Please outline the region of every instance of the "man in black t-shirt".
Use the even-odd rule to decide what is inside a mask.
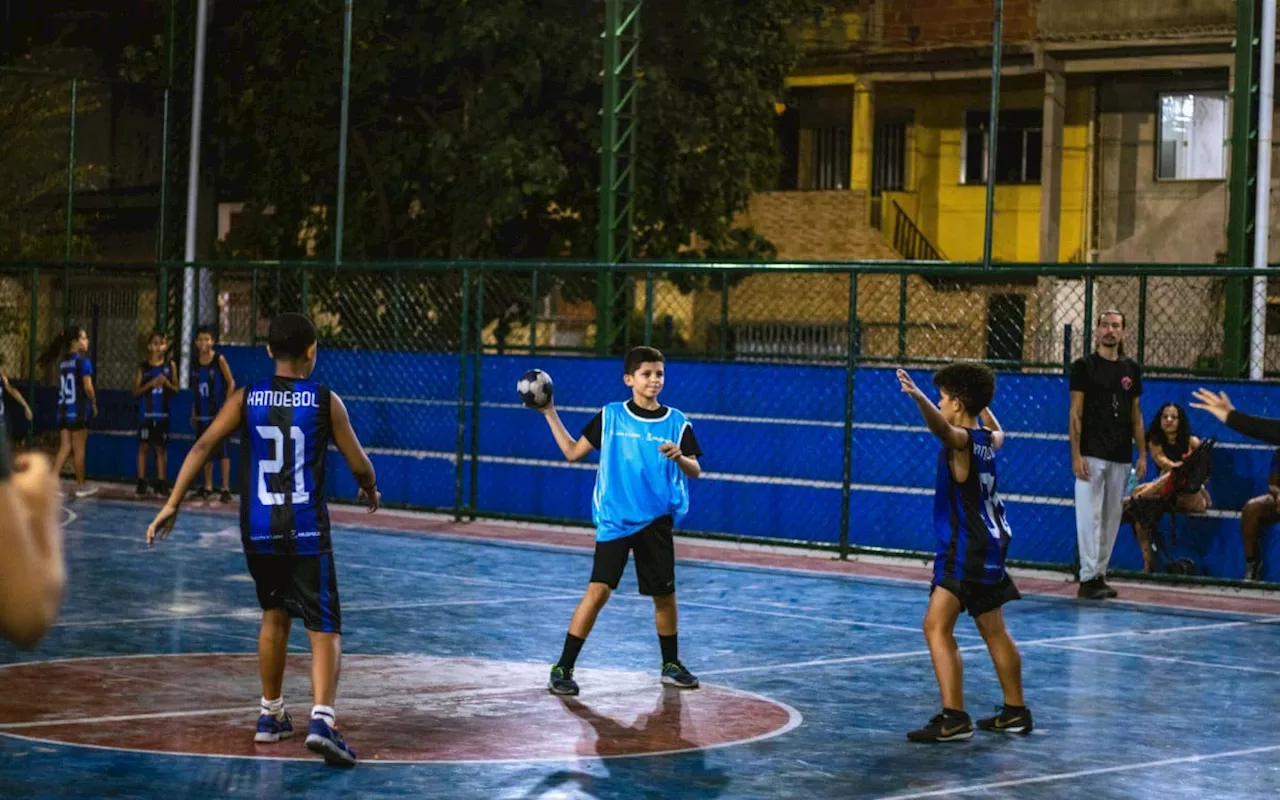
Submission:
[[[1141,369],[1137,363],[1123,355],[1124,314],[1112,309],[1101,313],[1096,330],[1097,351],[1072,363],[1070,379],[1070,437],[1073,472],[1076,478],[1075,503],[1080,570],[1079,597],[1093,600],[1117,596],[1117,592],[1105,583],[1105,576],[1119,528],[1134,446],[1138,449],[1136,472],[1140,480],[1146,475],[1145,434],[1140,402],[1142,391]]]

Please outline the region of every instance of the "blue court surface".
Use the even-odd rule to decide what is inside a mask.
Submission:
[[[142,535],[155,507],[103,500],[77,503],[68,513],[69,596],[57,627],[35,653],[0,648],[0,797],[242,797],[709,798],[766,797],[1271,798],[1280,793],[1280,729],[1268,723],[1280,688],[1280,618],[1032,596],[1007,608],[1008,625],[1023,650],[1024,678],[1038,730],[1022,737],[979,732],[967,743],[910,745],[904,733],[926,722],[940,703],[920,628],[928,587],[908,580],[819,574],[701,560],[679,564],[681,656],[704,686],[686,693],[660,686],[652,604],[638,595],[630,572],[603,613],[578,662],[582,696],[564,701],[545,692],[545,680],[591,566],[589,549],[340,526],[334,533],[343,605],[344,660],[337,721],[363,762],[350,772],[328,768],[305,750],[300,737],[269,746],[251,743],[259,693],[255,654],[258,610],[240,550],[235,515],[191,509],[170,542],[148,551]],[[994,670],[970,621],[963,618],[957,629],[965,653],[967,710],[981,716],[1001,700]],[[310,706],[305,634],[296,624],[284,698],[303,726]]]

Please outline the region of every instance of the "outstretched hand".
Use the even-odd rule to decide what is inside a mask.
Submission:
[[[380,493],[376,487],[368,490],[361,488],[358,493],[358,501],[367,503],[368,507],[368,513],[374,513],[379,509],[381,497]]]
[[[1215,416],[1219,421],[1225,423],[1229,415],[1234,408],[1226,392],[1216,392],[1203,388],[1199,388],[1193,394],[1195,401],[1190,404],[1192,408],[1209,412]]]
[[[896,376],[899,381],[901,390],[905,393],[913,397],[918,396],[923,394],[906,371],[899,368],[896,372]]]
[[[175,506],[166,503],[157,514],[147,530],[146,539],[148,547],[152,545],[155,539],[165,540],[171,532],[178,516],[179,509]]]

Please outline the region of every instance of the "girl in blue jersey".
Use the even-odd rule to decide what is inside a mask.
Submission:
[[[995,394],[995,375],[985,364],[956,363],[939,370],[932,378],[942,397],[936,407],[903,369],[896,372],[902,391],[915,401],[929,430],[943,442],[938,458],[934,511],[936,546],[931,594],[923,629],[942,696],[943,710],[924,727],[907,734],[915,742],[946,742],[972,738],[974,725],[964,709],[961,656],[953,634],[960,612],[968,610],[987,646],[1002,688],[1004,703],[995,716],[977,721],[982,730],[1029,734],[1034,724],[1023,697],[1020,653],[1005,627],[1001,606],[1021,597],[1004,567],[1011,534],[998,490],[995,454],[1004,443],[1004,434],[989,406]]]
[[[94,371],[92,362],[87,356],[89,341],[88,333],[74,325],[60,332],[37,361],[42,367],[60,358],[58,369],[58,400],[57,419],[60,432],[60,445],[54,463],[54,474],[59,477],[68,457],[72,457],[76,480],[75,497],[82,498],[95,494],[97,489],[86,486],[86,452],[89,420],[96,417],[98,413],[93,377]]]
[[[173,361],[164,359],[168,344],[165,334],[155,331],[148,340],[148,359],[140,363],[134,379],[133,395],[137,401],[139,414],[136,494],[141,497],[147,495],[146,470],[148,450],[154,452],[156,465],[155,493],[160,496],[167,495],[167,448],[170,429],[170,404],[172,396],[178,391],[177,371]]]
[[[190,384],[193,394],[191,421],[196,438],[202,436],[236,387],[235,381],[225,357],[214,349],[215,344],[214,331],[208,327],[200,327],[195,340],[197,359],[192,363]],[[224,504],[232,500],[230,489],[230,462],[227,444],[224,440],[215,449],[204,468],[204,485],[197,493],[197,499],[206,500],[213,492],[213,460],[219,460],[221,469],[222,485],[220,500]]]
[[[601,459],[593,495],[593,519],[597,528],[593,570],[585,594],[572,617],[561,656],[550,672],[549,691],[559,695],[578,695],[579,688],[573,677],[575,661],[598,615],[619,583],[629,556],[633,552],[640,593],[654,598],[656,626],[662,655],[661,682],[680,688],[698,688],[698,680],[679,662],[674,571],[673,525],[689,510],[688,479],[699,477],[701,450],[686,415],[657,402],[665,381],[664,358],[661,352],[648,346],[631,349],[624,361],[624,382],[632,391],[632,400],[609,404],[588,423],[577,440],[570,435],[551,403],[541,409],[566,460],[576,463],[598,448]]]

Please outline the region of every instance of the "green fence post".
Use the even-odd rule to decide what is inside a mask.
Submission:
[[[78,79],[73,78],[71,82],[71,107],[70,111],[67,180],[66,226],[65,231],[62,297],[62,325],[64,329],[70,325],[70,285],[74,230],[74,203],[76,159],[76,140],[78,97]]]
[[[905,363],[907,354],[907,346],[908,280],[905,272],[899,275],[899,305],[898,328],[898,362]]]
[[[1142,365],[1145,361],[1145,322],[1147,303],[1148,280],[1146,275],[1140,275],[1139,280],[1139,288],[1137,322],[1137,362]]]
[[[722,275],[722,279],[719,328],[719,341],[720,359],[727,360],[728,354],[728,330],[729,308],[729,288],[728,275]]]
[[[310,284],[311,272],[308,266],[302,267],[300,313],[309,317],[311,316],[310,305]]]
[[[28,404],[33,409],[33,418],[37,409],[35,387],[36,389],[38,348],[37,340],[38,330],[39,266],[32,266],[30,274],[30,296],[28,348],[28,379],[27,394]],[[34,436],[34,421],[27,426],[28,441]]]
[[[530,354],[535,356],[537,349],[537,337],[538,315],[539,298],[538,289],[538,270],[533,269],[531,279],[530,329],[529,345],[530,347]]]
[[[459,381],[457,414],[454,522],[461,522],[463,511],[463,497],[467,412],[467,381],[469,325],[470,276],[468,270],[463,268],[461,290],[461,311],[459,357]]]
[[[652,346],[652,340],[654,309],[655,289],[653,272],[649,269],[645,274],[645,302],[643,344],[646,346]]]
[[[1003,0],[994,0],[993,17],[993,43],[990,88],[990,102],[988,126],[986,173],[986,200],[984,226],[983,261],[983,270],[990,270],[992,262],[996,160],[998,144],[998,119],[1000,100],[1001,71],[1003,28]]]
[[[858,272],[851,272],[849,276],[849,292],[847,320],[845,395],[843,450],[839,544],[840,559],[847,559],[850,546],[849,536],[852,469],[854,400],[855,374],[857,363],[858,323],[857,316]]]
[[[1082,354],[1086,357],[1092,352],[1093,318],[1093,305],[1094,283],[1093,275],[1086,275],[1085,280],[1085,299],[1084,320],[1082,342]]]
[[[475,283],[476,298],[474,307],[475,333],[472,388],[470,453],[469,519],[475,521],[477,513],[479,467],[480,450],[479,433],[481,398],[480,394],[481,362],[484,345],[483,333],[484,317],[483,313],[485,273],[479,270]]]

